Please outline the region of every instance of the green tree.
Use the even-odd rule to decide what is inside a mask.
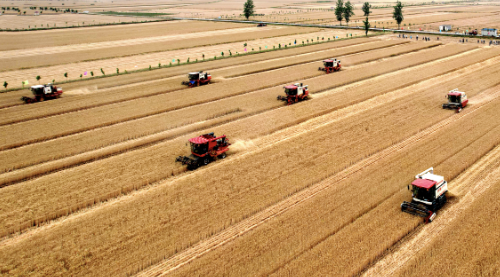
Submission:
[[[116,68],[116,71],[118,75],[119,73],[119,68]]]
[[[105,75],[105,73],[102,67],[100,70],[103,75]]]
[[[39,74],[37,77],[36,75],[36,80],[39,82],[41,78],[41,77]]]
[[[94,74],[92,70],[90,73],[93,78]]]
[[[335,11],[334,10],[336,17],[337,21],[339,21],[340,25],[343,18],[344,4],[343,0],[338,0],[336,4]]]
[[[3,85],[5,89],[6,91],[7,89],[8,84],[5,80]]]
[[[68,76],[68,73],[66,72],[65,74],[64,72],[64,76],[67,80]]]
[[[370,7],[371,9],[371,4],[368,3],[370,2],[365,2],[362,8],[363,13],[364,11],[364,16],[369,16],[370,12],[371,14]]]
[[[161,67],[161,63],[159,61],[158,66],[160,69]]]
[[[393,17],[396,21],[398,25],[398,29],[400,29],[401,22],[404,20],[403,13],[402,8],[403,10],[403,6],[401,2],[399,1],[398,0],[396,6],[392,7],[394,8],[393,15]]]
[[[179,66],[180,64],[180,59],[177,59],[177,62]]]
[[[254,5],[253,0],[247,0],[244,4],[244,12],[243,10],[244,16],[246,17],[247,21],[251,15],[252,16],[254,13]]]
[[[347,24],[350,20],[350,18],[354,15],[352,3],[351,5],[350,1],[347,1],[343,10],[343,15]]]
[[[366,37],[368,32],[369,31],[370,25],[368,18],[368,16],[366,16],[366,20],[364,21],[363,21],[365,33]]]

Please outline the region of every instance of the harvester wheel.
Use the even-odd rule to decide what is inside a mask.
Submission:
[[[204,165],[208,165],[209,163],[210,162],[208,157],[204,157],[202,161],[203,166]]]
[[[219,155],[219,157],[217,158],[222,159],[226,158],[226,153],[221,153],[223,154]]]

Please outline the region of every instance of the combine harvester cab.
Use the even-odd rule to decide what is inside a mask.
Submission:
[[[448,103],[446,103],[442,105],[443,109],[454,109],[459,113],[463,108],[467,106],[468,102],[467,95],[463,92],[457,90],[459,89],[450,90],[446,97],[448,99]]]
[[[301,83],[297,83],[293,85],[289,85],[284,87],[286,96],[278,96],[277,99],[282,101],[286,101],[288,106],[289,105],[308,99],[308,93],[309,95],[308,87],[306,84],[305,86]]]
[[[58,88],[58,87],[51,84],[48,84],[44,85],[39,85],[33,86],[32,85],[31,90],[34,96],[33,98],[28,97],[24,96],[20,99],[26,103],[30,103],[41,102],[46,100],[50,100],[59,98],[62,93],[63,93],[62,88]]]
[[[183,80],[182,85],[187,85],[189,88],[199,86],[207,84],[211,82],[211,75],[207,73],[203,73],[203,71],[199,71],[201,72],[192,72],[188,74],[188,77],[189,81],[184,81]]]
[[[214,133],[209,133],[193,138],[189,139],[190,144],[191,148],[191,155],[187,156],[180,156],[176,158],[176,162],[180,162],[184,165],[187,165],[190,170],[198,168],[200,166],[206,165],[213,161],[217,159],[223,159],[226,157],[226,153],[229,149],[230,144],[231,145],[225,135],[218,137],[215,136]]]
[[[412,201],[408,202],[404,201],[401,205],[401,211],[422,217],[426,223],[432,222],[436,215],[436,211],[440,209],[447,201],[446,194],[448,191],[447,182],[445,181],[443,176],[433,174],[433,169],[432,167],[415,176],[415,180],[411,183]],[[410,189],[410,184],[407,188]]]
[[[333,58],[332,59],[328,59],[323,61],[323,63],[324,67],[319,67],[318,70],[323,71],[324,71],[328,74],[332,72],[339,71],[341,68],[341,61]]]

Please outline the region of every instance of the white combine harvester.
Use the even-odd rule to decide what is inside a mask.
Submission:
[[[408,213],[419,216],[424,217],[426,223],[430,222],[436,217],[436,211],[440,209],[447,201],[446,194],[448,191],[447,182],[445,181],[443,176],[433,174],[433,166],[425,171],[415,176],[415,180],[411,183],[412,201],[408,202],[404,201],[401,205],[401,210]],[[410,191],[410,184],[408,188]]]

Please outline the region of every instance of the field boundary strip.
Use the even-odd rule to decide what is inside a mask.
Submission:
[[[455,122],[460,119],[473,114],[484,106],[484,104],[489,103],[500,96],[500,89],[491,96],[489,100],[482,103],[482,105],[473,106],[461,113],[455,114],[440,122],[410,137],[367,158],[320,182],[307,187],[282,201],[275,204],[251,216],[244,220],[229,227],[206,240],[200,242],[191,247],[140,273],[136,276],[163,276],[186,264],[204,254],[209,252],[242,235],[271,219],[281,214],[307,200],[312,198],[319,193],[338,182],[343,180],[367,166],[376,162],[381,159],[396,153],[434,133],[439,132],[442,128]],[[301,132],[294,135],[299,136]]]

